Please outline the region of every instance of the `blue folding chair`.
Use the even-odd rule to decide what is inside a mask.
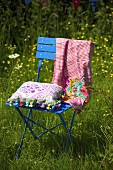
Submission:
[[[59,108],[59,109],[48,110],[43,108],[22,106],[18,105],[18,103],[14,102],[16,103],[12,103],[12,106],[14,106],[25,123],[24,128],[20,142],[16,156],[16,159],[18,159],[20,155],[22,147],[24,137],[24,133],[25,134],[27,127],[35,139],[37,139],[39,138],[48,132],[52,133],[50,134],[55,134],[55,132],[51,131],[58,127],[62,125],[63,125],[67,133],[67,137],[65,139],[64,153],[65,153],[70,140],[72,139],[72,137],[71,133],[74,121],[75,115],[76,115],[76,111],[73,112],[70,124],[70,125],[68,128],[66,121],[64,120],[63,113],[64,112],[69,109],[71,108],[70,104],[65,103],[61,103],[61,105]],[[38,82],[39,80],[41,68],[42,67],[42,63],[43,59],[48,59],[53,60],[55,59],[56,47],[56,38],[50,38],[42,37],[38,37],[38,42],[36,54],[36,58],[40,59],[39,60],[38,67],[38,72],[36,80]],[[58,123],[58,124],[51,128],[44,127],[44,126],[32,119],[32,111],[34,110],[39,110],[45,112],[49,112],[55,115],[59,116],[61,123]],[[33,130],[33,125],[35,125],[42,128],[44,131],[37,135],[35,133]],[[25,109],[25,107],[28,111],[28,115],[26,116],[23,114],[22,109]],[[10,102],[6,102],[6,105],[9,106],[10,106]]]

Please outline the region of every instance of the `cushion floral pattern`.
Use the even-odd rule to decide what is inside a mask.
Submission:
[[[21,106],[34,107],[39,107],[49,109],[53,109],[60,106],[60,97],[63,91],[63,88],[60,86],[56,84],[46,83],[42,83],[29,81],[24,83],[17,89],[17,90],[8,100],[9,103],[10,101],[10,105],[15,104],[15,103]]]
[[[70,79],[70,83],[68,87],[66,89],[63,97],[63,101],[70,104],[75,110],[79,110],[80,111],[82,109],[86,102],[88,102],[89,98],[89,93],[85,85],[85,82],[80,80],[81,79],[76,78],[74,79]]]

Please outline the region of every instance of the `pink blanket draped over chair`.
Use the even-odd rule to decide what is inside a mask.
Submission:
[[[85,97],[84,97],[76,93],[74,94],[76,95],[68,95],[69,99],[64,101],[67,102],[71,104],[74,109],[80,109],[83,107],[84,103],[89,97],[89,93],[85,87],[86,86],[88,86],[92,84],[92,74],[90,65],[91,61],[91,57],[93,53],[94,49],[95,43],[90,41],[84,40],[74,40],[62,38],[57,38],[56,41],[56,56],[54,66],[54,71],[53,75],[52,82],[53,83],[57,84],[63,87],[66,94],[68,89],[72,88],[73,87],[68,88],[70,86],[70,82],[72,85],[73,86],[75,82],[76,86],[78,85],[76,83],[78,78],[78,83],[82,82],[81,91],[85,90],[84,93],[87,96]],[[73,82],[74,83],[71,83],[70,80]]]

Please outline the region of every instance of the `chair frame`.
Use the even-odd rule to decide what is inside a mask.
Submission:
[[[51,130],[53,130],[61,125],[63,125],[67,133],[67,137],[62,139],[66,140],[65,141],[64,152],[65,154],[68,146],[68,145],[72,138],[72,136],[71,134],[74,121],[75,115],[76,115],[76,111],[74,109],[72,116],[70,124],[70,126],[68,126],[62,114],[69,109],[72,108],[69,104],[65,103],[61,103],[61,105],[58,109],[52,110],[45,110],[47,109],[33,107],[19,106],[20,105],[16,103],[12,103],[12,106],[14,106],[21,117],[23,119],[24,123],[24,129],[21,137],[20,142],[17,153],[16,154],[16,159],[17,161],[20,156],[20,154],[22,149],[23,141],[25,134],[26,130],[29,129],[34,138],[34,139],[38,139],[42,136],[48,132],[49,132],[52,134],[58,135],[56,133]],[[36,54],[36,58],[40,59],[39,60],[38,67],[38,73],[36,78],[36,82],[39,82],[41,67],[42,67],[42,63],[43,59],[48,59],[53,60],[55,59],[56,47],[56,38],[38,37],[38,42]],[[59,116],[60,120],[61,123],[57,124],[53,127],[52,128],[48,128],[43,126],[39,123],[33,120],[32,119],[32,112],[33,110],[37,110],[45,112],[49,112],[58,116]],[[37,135],[35,133],[33,130],[33,125],[37,125],[37,126],[42,128],[44,131]],[[28,115],[26,116],[22,113],[22,109],[24,109],[24,108],[28,109]],[[10,103],[8,102],[5,104],[8,106],[10,106]],[[61,136],[60,136],[61,138],[63,137]]]

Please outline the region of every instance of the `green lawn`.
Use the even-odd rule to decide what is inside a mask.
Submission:
[[[61,3],[55,5],[51,4],[43,10],[34,0],[30,9],[26,7],[28,20],[25,22],[23,19],[24,13],[20,14],[19,22],[17,21],[18,15],[12,18],[11,11],[8,14],[6,11],[2,17],[2,27],[0,35],[0,42],[1,46],[0,53],[0,126],[0,169],[5,170],[48,170],[95,170],[113,170],[113,84],[113,45],[112,41],[113,31],[113,7],[112,9],[113,2],[112,0],[105,4],[104,1],[100,1],[95,12],[91,12],[90,8],[85,8],[83,2],[76,12],[73,7],[69,6],[67,13],[62,15]],[[14,108],[5,106],[5,103],[10,95],[24,82],[30,80],[35,81],[37,70],[37,60],[35,57],[35,53],[38,36],[57,37],[63,37],[75,39],[87,39],[96,42],[96,44],[91,64],[92,70],[93,90],[91,99],[82,112],[82,113],[76,116],[73,129],[74,143],[69,148],[65,156],[64,162],[62,161],[63,153],[63,143],[58,137],[54,138],[49,134],[43,137],[38,140],[34,140],[28,130],[25,136],[20,159],[16,161],[15,157],[19,143],[24,124],[20,117]],[[42,112],[37,113],[33,112],[34,117],[49,126],[53,125],[58,120],[57,116],[54,116],[48,113],[46,118]],[[51,82],[52,72],[53,67],[51,62],[43,61],[44,69],[42,72],[41,79],[45,82]],[[12,59],[8,58],[8,56],[16,53],[20,55],[18,58]],[[73,109],[70,109],[65,116],[68,120]],[[59,133],[65,134],[65,132],[59,129]],[[32,15],[30,16],[30,11],[31,9]],[[15,31],[14,32],[12,36],[11,31]],[[6,19],[4,23],[3,17]],[[45,70],[47,74],[45,76]]]

